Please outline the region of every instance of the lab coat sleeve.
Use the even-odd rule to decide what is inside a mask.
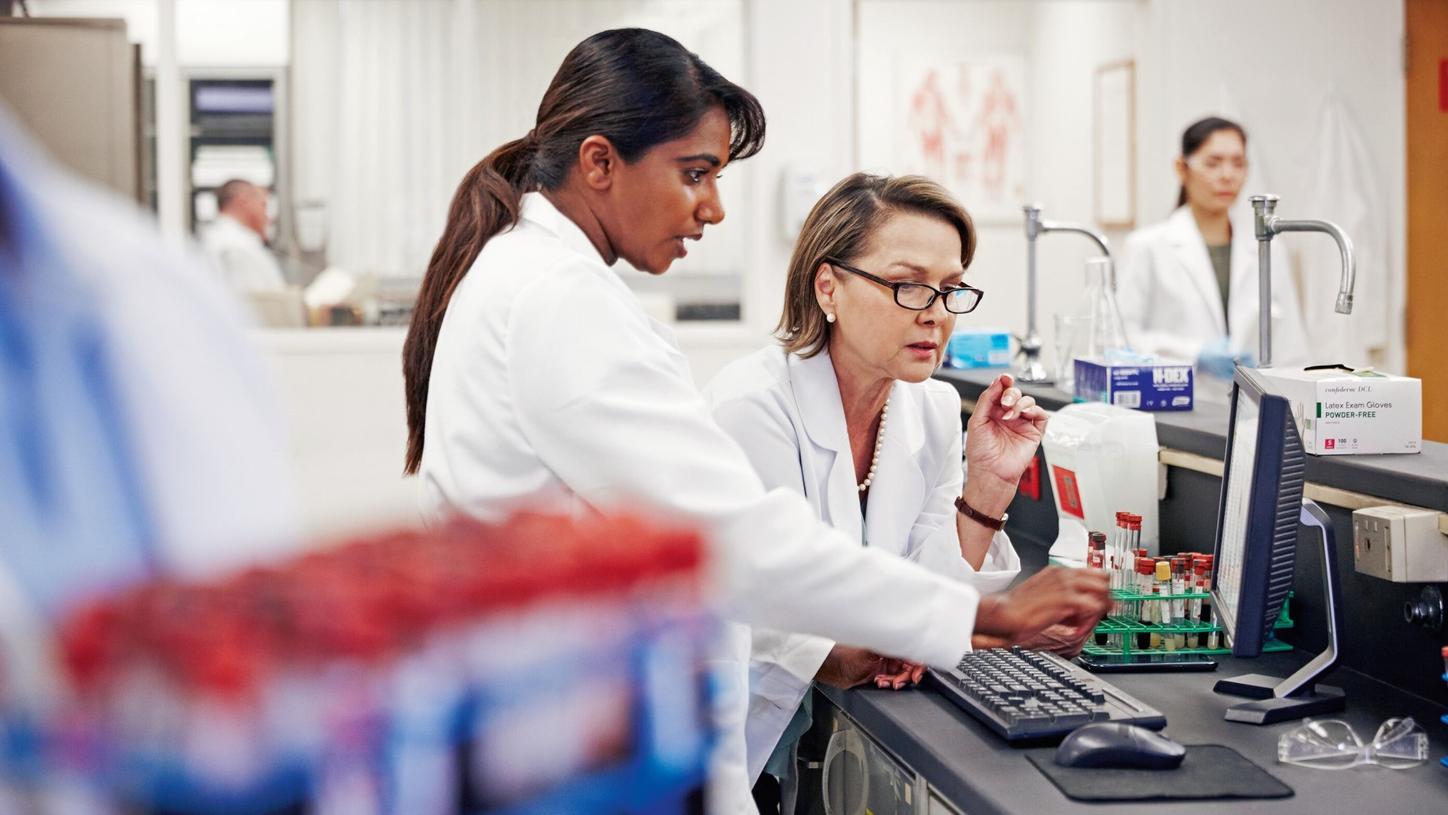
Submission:
[[[678,348],[658,333],[628,292],[579,257],[566,259],[522,288],[511,302],[503,342],[519,430],[558,477],[582,499],[595,506],[642,505],[697,522],[712,544],[712,579],[725,615],[741,622],[831,637],[899,657],[934,665],[952,665],[968,648],[979,596],[973,588],[946,579],[890,555],[861,548],[818,520],[803,496],[785,489],[766,490],[741,449],[713,420]]]
[[[803,474],[800,463],[800,442],[784,411],[769,403],[765,397],[755,394],[723,400],[713,406],[713,414],[720,427],[740,444],[767,489],[786,489],[804,496]],[[762,696],[792,713],[834,645],[829,638],[756,627],[752,630],[751,653],[751,693]]]
[[[963,493],[964,479],[961,450],[953,446],[951,452],[945,455],[931,491],[909,535],[906,558],[938,573],[975,587],[983,594],[1003,591],[1020,575],[1021,563],[1007,533],[1003,529],[995,534],[979,570],[973,568],[961,553],[954,501]],[[953,440],[962,438],[960,412],[951,405]]]
[[[1167,330],[1153,324],[1152,317],[1157,295],[1156,289],[1161,283],[1151,242],[1139,234],[1133,234],[1127,240],[1117,268],[1117,300],[1128,341],[1135,351],[1183,361],[1195,362],[1204,344],[1201,339]]]

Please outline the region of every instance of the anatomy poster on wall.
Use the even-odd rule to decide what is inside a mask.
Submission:
[[[942,183],[966,204],[977,221],[1018,221],[1025,192],[1025,132],[1024,64],[1020,56],[978,57],[967,61],[899,59],[896,72],[895,161],[901,172],[922,174]]]

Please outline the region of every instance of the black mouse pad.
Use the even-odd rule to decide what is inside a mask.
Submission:
[[[1054,762],[1055,748],[1029,751],[1025,757],[1068,798],[1083,801],[1121,801],[1284,798],[1294,796],[1293,790],[1230,747],[1209,744],[1186,746],[1186,755],[1180,767],[1169,770],[1083,768],[1061,767]]]

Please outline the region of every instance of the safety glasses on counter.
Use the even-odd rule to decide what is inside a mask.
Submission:
[[[1321,769],[1347,769],[1365,764],[1373,764],[1392,769],[1408,769],[1428,760],[1429,742],[1427,734],[1412,718],[1391,718],[1381,725],[1371,742],[1365,744],[1350,725],[1340,720],[1306,720],[1302,725],[1279,738],[1278,755],[1280,762]]]

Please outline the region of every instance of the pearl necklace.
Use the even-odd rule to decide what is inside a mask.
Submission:
[[[874,478],[886,426],[889,402],[888,397],[882,408],[876,440],[869,469],[865,478],[857,487],[860,493],[864,493],[870,486]]]

